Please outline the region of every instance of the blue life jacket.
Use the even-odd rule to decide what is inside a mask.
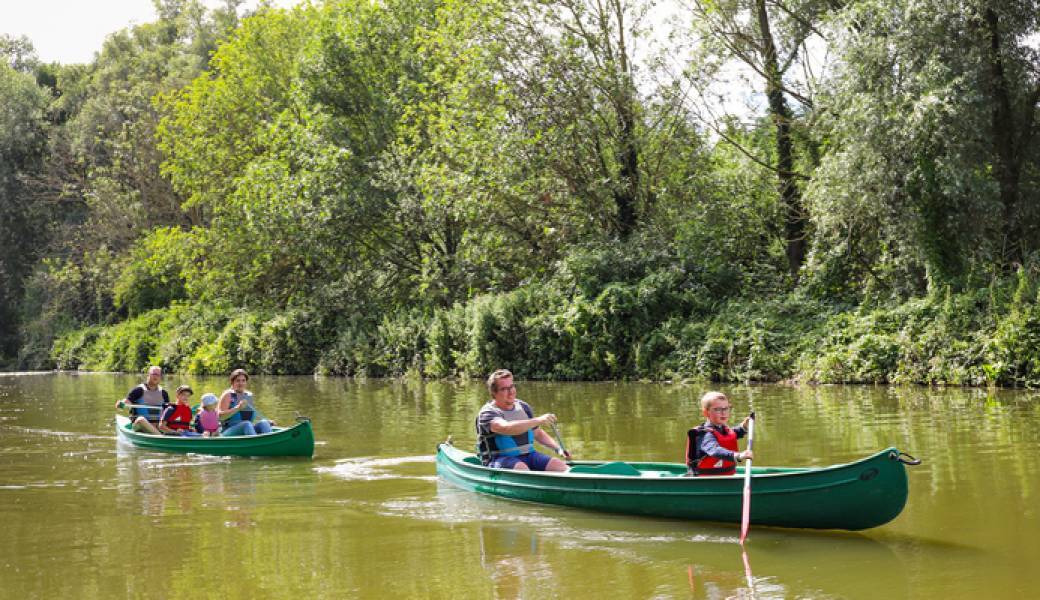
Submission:
[[[253,417],[254,411],[252,410],[245,409],[232,415],[222,422],[222,429],[226,429],[244,420],[251,421]],[[252,394],[247,391],[242,394],[241,400],[237,393],[232,391],[230,395],[229,409],[233,409],[241,402],[246,402],[251,404],[252,398]]]
[[[475,424],[478,436],[477,447],[477,453],[484,465],[488,465],[496,458],[502,456],[519,456],[530,453],[533,449],[534,437],[534,427],[523,433],[515,435],[510,435],[495,433],[481,433],[479,419],[479,412]],[[529,405],[519,399],[515,401],[521,408],[528,419],[533,418],[533,412]],[[496,409],[504,418],[505,414],[496,408]]]
[[[131,420],[137,419],[135,418],[141,416],[153,423],[158,423],[162,412],[166,408],[169,403],[164,396],[164,391],[160,385],[154,390],[149,390],[146,384],[142,383],[136,387],[142,390],[142,396],[138,399],[131,402],[139,406],[148,406],[149,408],[130,408]]]

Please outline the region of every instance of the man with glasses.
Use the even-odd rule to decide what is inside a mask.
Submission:
[[[535,451],[534,440],[568,458],[570,454],[559,447],[548,433],[543,430],[542,426],[555,424],[556,416],[550,413],[535,417],[530,406],[516,397],[516,389],[511,371],[499,368],[488,377],[487,384],[492,399],[484,405],[478,415],[476,422],[478,441],[478,452],[483,465],[496,468],[543,471],[568,471],[567,463]]]
[[[702,412],[707,419],[706,422],[688,431],[686,458],[688,469],[687,476],[708,475],[734,475],[736,463],[753,457],[751,450],[738,452],[737,440],[746,435],[749,416],[745,418],[739,426],[731,429],[727,424],[732,412],[732,407],[727,397],[720,392],[706,392],[701,399]]]
[[[163,373],[160,366],[152,366],[148,368],[146,381],[136,386],[129,391],[125,398],[116,402],[116,409],[130,408],[130,418],[133,419],[132,430],[136,431],[160,435],[160,431],[157,427],[162,411],[171,403],[168,394],[160,385]]]

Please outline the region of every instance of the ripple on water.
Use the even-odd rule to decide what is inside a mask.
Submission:
[[[428,500],[416,498],[389,500],[381,503],[377,510],[381,515],[395,517],[407,517],[453,524],[472,523],[495,523],[550,527],[558,525],[558,518],[535,510],[522,510],[527,506],[521,503],[511,503],[507,501],[507,505],[515,505],[520,508],[516,510],[489,510],[488,502],[494,500],[477,496],[470,492],[455,490],[446,493],[440,488],[436,496]]]
[[[474,524],[484,528],[490,527],[502,531],[521,531],[545,541],[550,541],[562,548],[585,551],[594,550],[608,554],[626,563],[642,563],[653,564],[657,559],[645,552],[648,547],[660,547],[665,545],[708,544],[731,547],[737,543],[737,537],[726,531],[667,531],[673,524],[659,521],[636,522],[636,526],[629,520],[620,520],[618,529],[604,528],[604,520],[611,517],[600,515],[588,515],[565,508],[530,504],[487,497],[446,485],[439,485],[437,494],[431,498],[418,497],[393,499],[382,502],[374,509],[383,516],[433,521],[454,525]]]
[[[422,475],[404,474],[395,468],[406,465],[418,463],[432,463],[435,459],[427,454],[417,456],[395,457],[359,457],[337,460],[335,465],[328,467],[316,467],[315,472],[325,474],[329,474],[348,481],[369,481],[389,479],[414,479],[426,481],[436,480],[435,475]]]
[[[0,431],[6,431],[17,432],[39,436],[59,437],[65,440],[71,439],[80,440],[94,439],[101,440],[113,439],[111,435],[99,435],[80,432],[71,432],[41,428],[37,428],[18,426],[5,426],[0,428]]]
[[[585,544],[597,543],[622,545],[651,543],[655,544],[693,542],[731,545],[737,543],[737,537],[726,531],[713,532],[691,531],[674,532],[657,529],[635,531],[603,529],[602,522],[611,517],[596,513],[585,513],[568,508],[518,502],[481,495],[441,482],[438,486],[436,495],[429,499],[416,497],[391,499],[381,503],[377,511],[386,516],[416,518],[454,524],[473,523],[533,526],[546,532],[562,532],[563,538],[578,540]],[[586,526],[574,526],[576,518]],[[630,520],[622,519],[622,524],[631,525]],[[657,521],[648,521],[649,526]]]

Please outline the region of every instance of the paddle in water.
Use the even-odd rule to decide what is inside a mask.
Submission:
[[[743,503],[741,527],[740,544],[744,544],[749,528],[750,507],[751,499],[751,481],[752,459],[748,458],[745,462],[745,473],[743,493]],[[752,411],[749,417],[748,442],[747,450],[752,452],[753,446],[753,442],[755,418],[755,413]]]

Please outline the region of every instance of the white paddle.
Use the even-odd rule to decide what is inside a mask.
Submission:
[[[743,545],[747,536],[749,528],[750,507],[751,497],[751,481],[752,459],[748,458],[745,462],[745,475],[743,493],[743,507],[741,527],[740,544]],[[754,411],[752,412],[749,419],[748,442],[748,451],[752,451],[755,419]]]

